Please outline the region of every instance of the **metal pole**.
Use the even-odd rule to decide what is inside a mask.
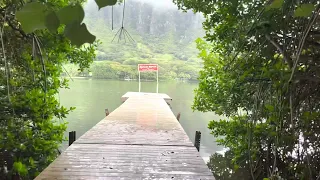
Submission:
[[[159,72],[158,74],[159,68],[157,71],[157,92],[158,94],[159,84],[158,78]]]
[[[140,70],[139,72],[139,92],[141,91],[141,87],[140,74]]]

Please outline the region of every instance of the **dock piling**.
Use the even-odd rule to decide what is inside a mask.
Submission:
[[[69,147],[76,139],[76,131],[72,131],[70,132],[69,133]]]
[[[180,120],[181,113],[179,112],[176,117],[179,122]]]
[[[200,131],[196,131],[195,136],[195,141],[194,145],[197,149],[199,153],[200,150],[200,146],[201,136],[201,132]]]
[[[108,116],[110,114],[108,109],[105,109],[105,115]]]

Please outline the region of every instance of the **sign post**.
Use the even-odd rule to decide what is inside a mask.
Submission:
[[[157,87],[156,91],[158,94],[159,82],[159,74],[158,70],[159,72],[158,64],[138,64],[139,80],[139,92],[141,92],[141,81],[140,76],[141,78],[140,73],[143,72],[156,72],[157,74]]]
[[[141,91],[141,87],[140,74],[140,70],[139,72],[139,92]]]

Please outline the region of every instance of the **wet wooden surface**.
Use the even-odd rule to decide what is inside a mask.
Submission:
[[[135,95],[127,99],[124,103],[77,140],[35,179],[214,179],[214,178],[197,151],[170,109],[163,97],[151,95],[147,96],[137,96]]]
[[[161,98],[164,99],[169,105],[172,101],[172,98],[166,94],[160,93],[151,93],[135,92],[128,92],[121,97],[122,102],[124,102],[130,97],[137,97],[137,96],[139,97],[144,96],[144,98],[151,98],[156,96]]]

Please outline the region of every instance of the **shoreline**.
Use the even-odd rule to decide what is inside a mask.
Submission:
[[[86,77],[82,77],[76,76],[74,77],[70,76],[72,77],[66,76],[61,76],[61,77],[69,79],[88,79],[92,80],[90,79],[99,80],[110,80],[127,81],[129,82],[134,81],[138,81],[138,79],[112,79],[100,78]],[[175,79],[163,80],[159,79],[159,81],[168,81],[185,82],[189,82],[193,83],[198,82],[200,81],[194,80],[183,80]],[[156,82],[156,80],[149,80],[141,79],[141,82]]]

